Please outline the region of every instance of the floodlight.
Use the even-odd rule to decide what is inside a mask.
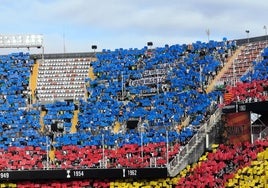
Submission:
[[[94,50],[96,50],[97,49],[97,45],[93,45],[90,47]]]
[[[153,46],[153,42],[147,42],[147,46]]]

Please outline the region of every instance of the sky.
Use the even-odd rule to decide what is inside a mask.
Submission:
[[[246,30],[249,30],[249,37],[261,36],[267,33],[263,26],[268,26],[268,3],[264,0],[154,0],[12,0],[0,0],[0,34],[43,34],[44,48],[45,53],[55,53],[92,52],[91,45],[97,45],[97,51],[104,49],[108,49],[113,50],[119,48],[129,49],[130,48],[142,48],[147,45],[147,42],[153,42],[153,47],[162,47],[166,44],[170,45],[177,44],[186,44],[198,41],[220,40],[224,37],[230,40],[243,38],[247,38]],[[0,54],[10,50],[16,51],[19,49],[0,49]],[[30,49],[29,53],[37,53],[41,50]]]

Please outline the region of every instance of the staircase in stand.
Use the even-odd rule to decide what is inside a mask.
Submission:
[[[41,131],[43,134],[45,129],[44,120],[44,116],[46,115],[46,111],[42,110],[40,114],[40,123],[41,127]]]
[[[78,118],[79,110],[74,110],[73,119],[72,117],[71,123],[72,121],[71,131],[69,132],[73,133],[76,133],[77,131],[77,127],[76,127],[78,123]]]
[[[242,46],[238,48],[232,56],[228,59],[227,64],[226,62],[224,66],[221,70],[216,76],[214,79],[209,85],[206,90],[207,93],[211,92],[214,88],[216,84],[228,70],[232,67],[233,63],[238,56],[245,47],[243,46]]]
[[[34,92],[35,93],[37,86],[38,72],[39,64],[36,60],[34,64],[34,66],[33,64],[31,75],[30,74],[29,86],[31,93],[32,104],[33,102],[34,104],[36,100],[35,96]]]
[[[121,125],[118,121],[116,121],[114,127],[113,131],[115,132],[113,133],[118,133],[120,129]]]
[[[88,75],[91,80],[94,80],[96,78],[93,71],[93,67],[91,66],[90,65]]]

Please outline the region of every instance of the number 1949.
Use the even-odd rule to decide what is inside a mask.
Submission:
[[[2,179],[7,178],[9,178],[9,173],[7,172],[1,172],[0,175],[1,180]]]

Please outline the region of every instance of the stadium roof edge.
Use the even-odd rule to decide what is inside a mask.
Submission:
[[[237,39],[233,39],[236,41],[237,45],[240,45],[238,46],[248,43],[248,41],[251,42],[256,42],[263,41],[267,40],[268,36],[264,35],[262,36],[253,37],[247,38]]]
[[[95,56],[95,52],[80,52],[76,53],[60,53],[48,54],[44,54],[44,59],[50,59],[67,58],[94,58]],[[30,55],[31,59],[42,59],[42,54],[32,54]]]
[[[72,53],[58,53],[48,54],[44,54],[44,59],[49,59],[66,58],[94,58],[96,53],[97,52],[79,52],[75,53],[76,52]],[[254,42],[263,41],[267,40],[268,36],[263,35],[265,36],[260,36],[247,38],[237,39],[231,39],[236,41],[238,46],[248,43],[248,41],[250,42]],[[40,54],[32,54],[31,57],[33,59],[41,59],[42,57],[42,55]]]

